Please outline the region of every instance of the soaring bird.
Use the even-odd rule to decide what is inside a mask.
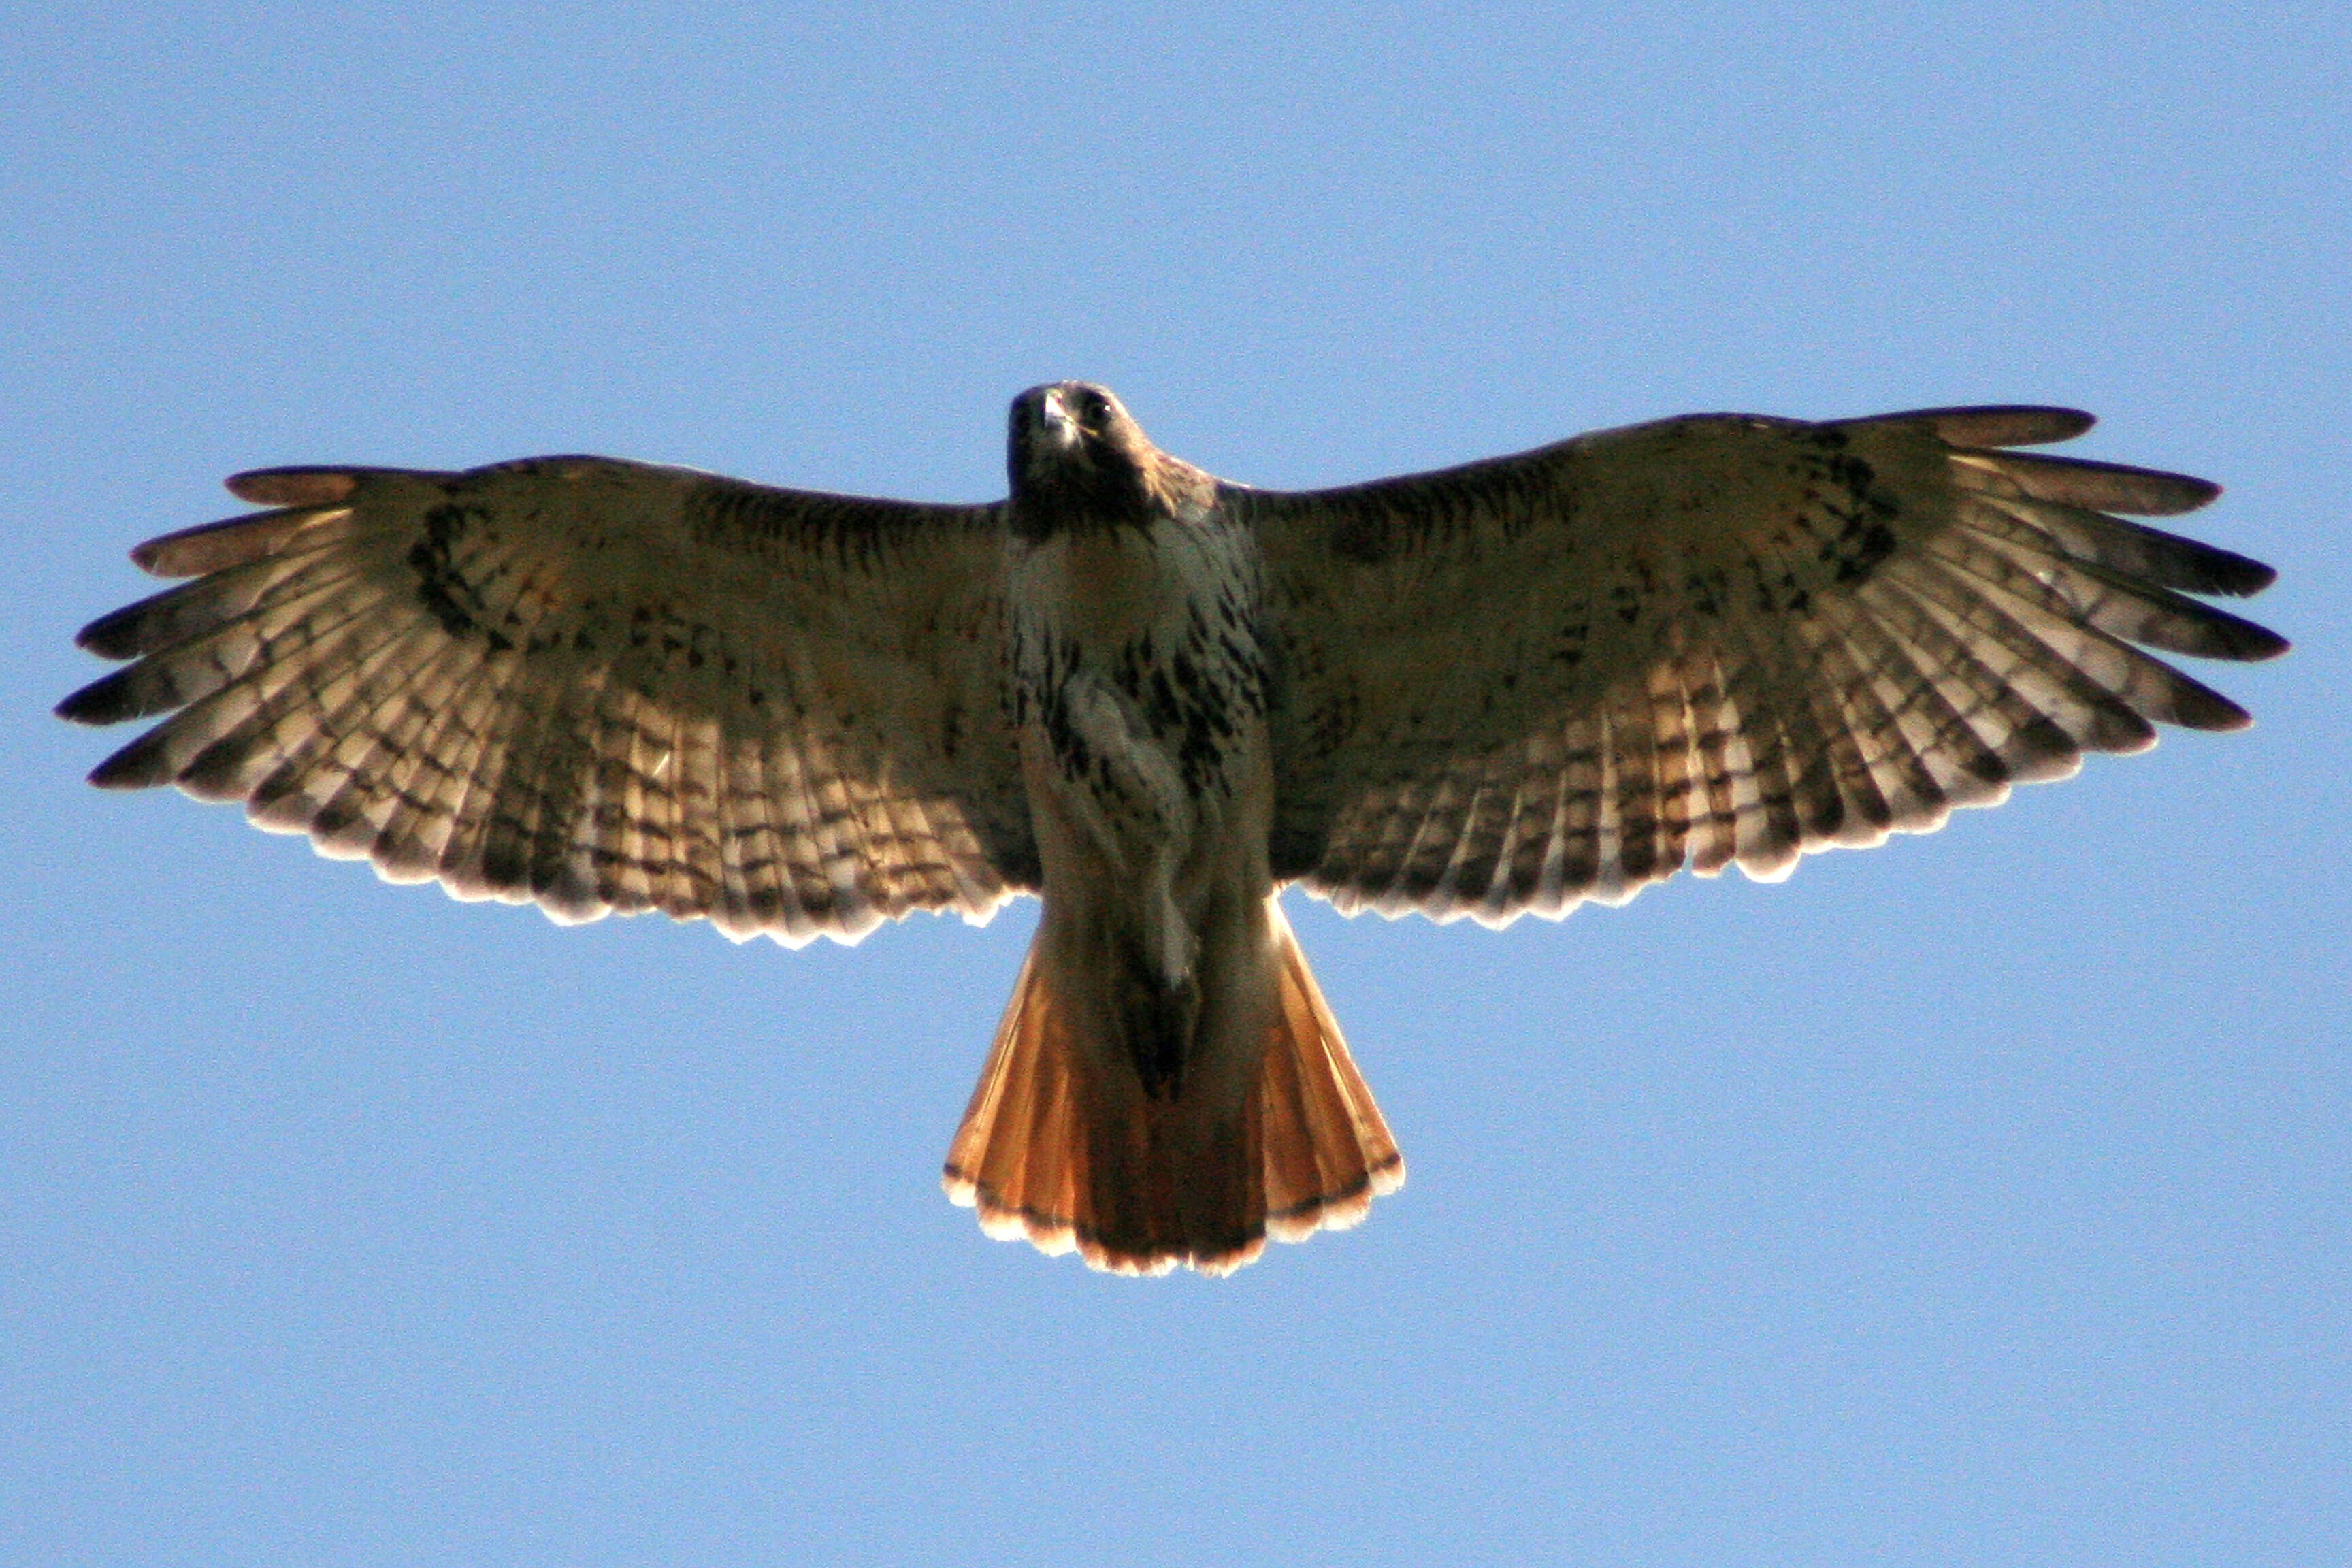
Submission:
[[[1337,489],[1283,493],[1224,481],[1160,451],[1105,388],[1068,381],[1024,391],[1012,405],[1007,500],[960,507],[777,489],[691,470],[592,457],[528,458],[456,473],[303,466],[240,473],[228,489],[267,510],[139,545],[139,566],[191,582],[94,621],[81,646],[131,665],[67,698],[58,711],[88,723],[172,715],[97,767],[100,786],[177,785],[400,881],[436,879],[458,898],[537,902],[560,921],[654,910],[798,945],[820,934],[845,942],[918,908],[982,921],[1017,892],[1043,898],[1038,930],[945,1167],[944,1185],[988,1230],[1119,1272],[1232,1271],[1279,1239],[1356,1223],[1404,1166],[1277,901],[1290,882],[1339,908],[1501,923],[1623,899],[1683,868],[1778,880],[1805,851],[1937,828],[1950,811],[2153,742],[2155,723],[2231,731],[2244,711],[2141,648],[2234,660],[2274,656],[2283,638],[2189,595],[2252,595],[2274,574],[2245,557],[2120,519],[2200,508],[2217,487],[2179,475],[2014,451],[2080,435],[2092,418],[2057,407],[1955,407],[1829,423],[1709,414],[1587,435],[1516,456]]]

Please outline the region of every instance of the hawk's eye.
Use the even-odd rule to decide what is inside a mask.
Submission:
[[[1100,393],[1087,392],[1083,396],[1080,403],[1082,418],[1087,425],[1099,426],[1107,418],[1108,412],[1108,402]]]

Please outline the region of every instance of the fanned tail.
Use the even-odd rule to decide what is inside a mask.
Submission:
[[[1025,1238],[1049,1255],[1077,1249],[1092,1268],[1127,1274],[1160,1274],[1181,1263],[1207,1274],[1226,1274],[1256,1258],[1266,1240],[1301,1241],[1318,1228],[1348,1228],[1364,1218],[1373,1197],[1398,1190],[1405,1175],[1401,1155],[1278,904],[1266,902],[1272,1002],[1251,1012],[1265,1022],[1255,1085],[1236,1111],[1221,1115],[1197,1080],[1192,1097],[1150,1098],[1107,1052],[1086,1050],[1075,1033],[1084,1005],[1059,993],[1034,944],[945,1166],[942,1184],[952,1202],[976,1208],[982,1230],[999,1239]]]
[[[1367,1215],[1372,1198],[1398,1191],[1405,1177],[1402,1156],[1279,906],[1269,900],[1269,912],[1279,964],[1280,1018],[1269,1036],[1258,1089],[1265,1186],[1265,1229],[1278,1241],[1301,1241],[1318,1228],[1349,1229]]]

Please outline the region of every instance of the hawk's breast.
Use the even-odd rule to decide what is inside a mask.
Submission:
[[[1268,681],[1259,627],[1263,574],[1252,534],[1228,524],[1171,520],[1147,527],[1065,531],[1041,542],[1010,543],[1008,595],[1015,718],[1024,742],[1048,757],[1061,787],[1089,797],[1117,836],[1181,833],[1234,791],[1253,746],[1263,750]]]

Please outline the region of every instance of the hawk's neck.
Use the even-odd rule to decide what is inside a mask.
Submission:
[[[1058,535],[1138,530],[1147,531],[1171,521],[1202,521],[1214,505],[1216,486],[1211,475],[1156,451],[1139,462],[1116,461],[1034,474],[1014,487],[1009,508],[1012,531],[1034,543]]]

